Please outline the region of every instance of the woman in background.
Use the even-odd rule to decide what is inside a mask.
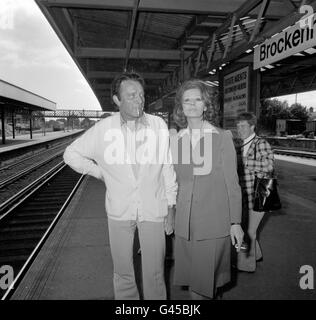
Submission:
[[[245,217],[245,226],[243,225],[244,230],[248,230],[245,239],[249,247],[248,251],[239,252],[237,256],[237,266],[238,270],[249,272],[254,272],[256,269],[256,262],[263,259],[261,249],[257,240],[257,230],[263,217],[265,212],[253,211],[254,189],[255,174],[261,177],[265,177],[274,171],[274,156],[269,143],[264,139],[257,136],[255,130],[257,120],[255,114],[248,112],[243,112],[238,115],[236,120],[237,126],[237,131],[239,136],[242,141],[241,150],[241,159],[239,167],[239,175],[243,196],[243,214]]]
[[[178,133],[178,151],[173,155],[179,188],[176,207],[175,228],[175,267],[174,284],[189,287],[192,299],[215,298],[218,288],[229,282],[231,278],[231,243],[236,246],[238,252],[243,239],[243,232],[240,225],[241,219],[241,191],[238,181],[235,150],[230,133],[214,126],[210,122],[213,113],[212,96],[207,85],[202,81],[194,79],[183,83],[177,91],[175,100],[174,119],[178,126],[183,129]]]

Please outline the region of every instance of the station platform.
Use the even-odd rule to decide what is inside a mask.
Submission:
[[[7,138],[6,140],[6,144],[0,144],[0,154],[9,151],[19,149],[19,148],[33,145],[44,142],[53,140],[59,138],[68,136],[72,135],[77,132],[84,131],[81,129],[73,129],[75,130],[67,131],[49,131],[45,133],[45,135],[41,132],[34,132],[33,135],[33,139],[30,139],[30,135],[29,134],[21,135],[17,135],[15,139],[11,137]]]
[[[10,300],[67,300],[71,299],[90,300],[110,300],[114,299],[112,277],[113,268],[109,244],[106,213],[104,207],[105,186],[102,182],[90,177],[86,177],[71,203],[59,221],[25,276],[12,296]],[[259,238],[264,257],[263,261],[257,264],[256,273],[237,272],[234,268],[232,274],[232,282],[224,288],[223,300],[316,300],[315,282],[314,289],[301,289],[300,280],[303,276],[299,271],[302,266],[307,265],[316,269],[316,196],[316,161],[311,165],[289,162],[277,157],[276,163],[279,180],[279,190],[282,202],[283,208],[277,212],[265,215]],[[172,285],[173,264],[166,264],[166,281],[170,300],[189,300],[189,293],[183,288]],[[140,256],[135,253],[136,275],[139,279]]]

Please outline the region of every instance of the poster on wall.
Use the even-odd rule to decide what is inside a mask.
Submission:
[[[248,89],[249,67],[246,67],[224,76],[223,86],[224,98],[223,110],[224,122],[223,124],[225,129],[235,130],[235,122],[236,116],[240,113],[248,110]]]

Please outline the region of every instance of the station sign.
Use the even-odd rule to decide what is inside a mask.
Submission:
[[[235,119],[239,113],[244,112],[248,110],[248,104],[249,76],[249,67],[245,67],[234,72],[228,74],[224,76],[223,87],[224,96],[223,107],[224,124],[224,128],[229,129],[233,129],[235,126]]]
[[[316,14],[313,14],[311,21],[312,23],[308,24],[302,23],[302,20],[298,21],[295,25],[291,26],[284,30],[282,32],[258,45],[254,50],[254,69],[257,69],[278,61],[285,58],[293,55],[307,49],[311,48],[316,45],[316,20],[315,18]]]

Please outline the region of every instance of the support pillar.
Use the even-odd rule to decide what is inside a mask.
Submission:
[[[43,135],[46,136],[46,124],[45,117],[43,117]]]
[[[248,111],[253,113],[259,118],[261,110],[260,105],[260,88],[261,80],[260,71],[258,70],[252,70],[252,68],[250,68],[250,72],[249,91],[249,100]]]
[[[15,114],[13,110],[12,112],[12,134],[14,140],[15,138]]]
[[[181,61],[180,70],[180,82],[183,83],[184,79],[184,49],[185,48],[181,47],[180,56],[180,63]]]
[[[32,139],[32,111],[30,111],[30,119],[29,123],[30,127],[30,139]]]
[[[6,143],[5,128],[5,112],[4,107],[1,111],[1,122],[2,128],[1,126],[2,131],[1,129],[2,133],[2,144],[5,144]]]
[[[219,69],[217,70],[218,76],[219,85],[218,90],[218,94],[219,112],[219,123],[218,123],[221,128],[223,128],[224,124],[224,88],[223,84],[224,80],[224,74],[223,70],[219,70]]]
[[[171,114],[172,110],[168,105],[168,129],[170,129],[171,125]]]
[[[70,129],[69,123],[70,119],[70,110],[67,118],[67,133]]]

